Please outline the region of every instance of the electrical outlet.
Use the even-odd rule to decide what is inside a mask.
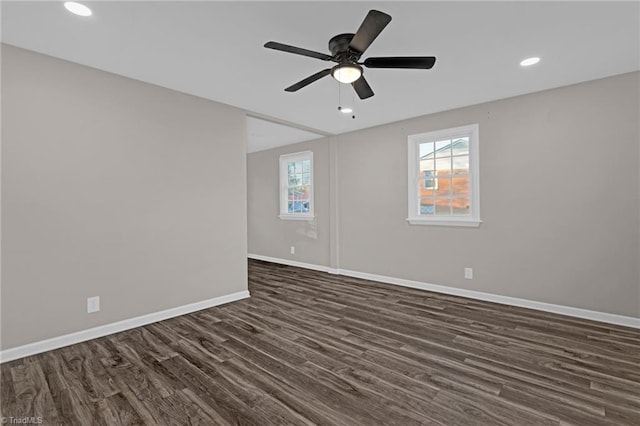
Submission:
[[[467,279],[472,280],[473,278],[473,269],[471,268],[465,267],[464,270],[464,278]]]
[[[87,298],[87,313],[94,313],[100,311],[100,300],[99,296],[97,296],[93,297]]]
[[[291,246],[290,248],[290,252],[293,256],[295,253],[295,246]]]

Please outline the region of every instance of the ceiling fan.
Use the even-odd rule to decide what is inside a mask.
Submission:
[[[330,74],[339,82],[352,85],[361,100],[369,98],[375,94],[363,75],[363,66],[367,68],[427,69],[431,69],[435,65],[436,58],[432,56],[414,57],[370,57],[359,63],[361,56],[392,19],[390,15],[376,10],[370,10],[355,34],[347,33],[337,35],[330,39],[329,44],[330,55],[280,43],[272,41],[267,42],[264,47],[327,61],[332,61],[338,63],[334,67],[325,69],[302,80],[286,88],[286,92],[294,92]]]

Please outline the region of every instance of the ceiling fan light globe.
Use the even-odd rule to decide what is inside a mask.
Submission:
[[[332,75],[335,79],[341,83],[349,84],[354,82],[359,79],[362,75],[362,69],[359,65],[355,64],[339,64],[332,69]]]

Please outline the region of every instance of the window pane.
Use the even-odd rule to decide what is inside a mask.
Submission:
[[[469,138],[467,137],[463,137],[465,138],[454,139],[452,143],[452,155],[469,155]]]
[[[309,185],[303,185],[299,187],[298,188],[302,197],[307,199],[310,198],[311,190],[311,186]]]
[[[451,178],[449,177],[439,177],[435,179],[435,183],[436,187],[435,186],[437,196],[446,196],[450,194],[451,186]]]
[[[420,198],[419,203],[420,201],[419,208],[419,214],[422,215],[433,215],[435,211],[435,206],[434,199],[431,197],[427,198]]]
[[[469,199],[465,198],[453,198],[452,202],[453,212],[454,215],[468,215],[470,214],[470,210],[469,205],[470,207]]]
[[[427,158],[433,158],[434,144],[433,142],[429,142],[425,143],[421,143],[419,146],[419,158],[422,159],[426,157]]]
[[[432,197],[436,194],[435,193],[434,189],[426,189],[425,190],[424,185],[422,180],[420,180],[418,184],[418,190],[416,193],[417,196],[422,197],[428,197],[426,198]]]
[[[303,162],[297,161],[299,162],[292,162],[288,164],[288,186],[294,186],[302,184],[302,180],[303,175],[302,170],[303,166]]]
[[[461,156],[459,157],[453,157],[453,173],[456,174],[465,174],[469,173],[469,156]]]
[[[296,174],[301,174],[303,170],[303,161],[297,161],[296,164]]]
[[[289,202],[289,213],[305,213],[309,212],[309,202],[304,200],[294,200],[296,201]]]
[[[458,176],[457,175],[452,178],[452,191],[454,196],[460,196],[469,197],[470,175]]]
[[[438,174],[445,175],[450,175],[451,173],[451,160],[450,156],[445,158],[438,158],[436,159],[435,170],[436,168]]]
[[[435,165],[435,161],[432,157],[428,159],[424,159],[420,161],[420,172],[421,176],[424,171],[434,171],[436,170]]]
[[[292,173],[291,172],[288,176],[288,186],[294,186],[298,184],[297,177],[296,179],[296,174]]]
[[[305,172],[310,172],[311,163],[310,160],[304,160],[302,163],[302,171]]]
[[[310,177],[310,173],[303,173],[302,176],[302,182],[300,182],[304,185],[309,185],[311,180]]]
[[[436,158],[447,157],[451,156],[451,140],[448,139],[446,140],[435,141],[435,156]]]
[[[436,174],[433,170],[427,170],[422,172],[422,185],[423,189],[431,190],[436,189],[437,185],[437,182],[435,178]]]
[[[448,198],[443,198],[441,199],[436,199],[435,214],[436,215],[451,215],[451,200]]]
[[[300,192],[300,187],[297,186],[293,188],[289,188],[289,192],[287,195],[287,200],[292,201],[300,200],[302,195],[301,190]]]
[[[292,188],[288,188],[288,213],[304,213],[309,212],[310,204],[310,186],[309,185],[305,186],[299,186]]]

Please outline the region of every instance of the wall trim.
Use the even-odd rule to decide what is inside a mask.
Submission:
[[[327,267],[258,255],[250,254],[249,258],[287,265],[358,278],[389,284],[429,291],[473,299],[526,308],[606,323],[640,329],[640,318],[590,310],[507,296],[470,290],[441,285],[424,283],[410,280],[344,269],[335,270]]]
[[[268,262],[280,264],[297,267],[324,272],[335,274],[339,274],[339,270],[334,268],[301,262],[287,259],[275,258],[272,257],[254,254],[247,254],[249,259],[259,260]]]
[[[243,291],[172,308],[92,328],[12,348],[0,351],[0,363],[6,362],[86,341],[149,324],[220,305],[251,297],[249,291]]]

